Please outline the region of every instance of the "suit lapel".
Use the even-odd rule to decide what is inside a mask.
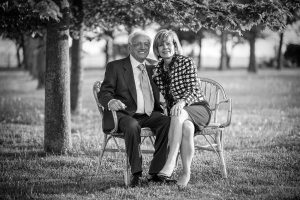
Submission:
[[[130,62],[130,58],[128,56],[124,61],[124,66],[123,64],[124,72],[124,78],[128,86],[130,92],[135,102],[136,103],[137,103],[137,99],[136,88],[134,78],[132,67]]]
[[[151,86],[153,84],[152,77],[151,66],[150,68],[148,64],[146,64],[146,68],[149,79],[151,83]]]
[[[146,64],[146,68],[147,72],[151,85],[155,101],[158,102],[159,102],[159,97],[157,95],[158,93],[156,91],[157,87],[154,82],[152,76],[153,72],[154,71],[150,70],[154,68],[148,67],[147,68],[148,64]]]

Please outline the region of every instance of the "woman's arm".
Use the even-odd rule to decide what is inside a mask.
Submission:
[[[184,81],[185,91],[181,99],[179,100],[184,100],[186,104],[187,105],[204,100],[204,97],[202,93],[201,94],[201,89],[198,81],[197,80],[198,75],[197,73],[197,69],[192,59],[190,58],[185,58],[188,59],[188,60],[186,68]]]

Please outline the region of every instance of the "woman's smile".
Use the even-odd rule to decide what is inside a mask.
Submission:
[[[170,50],[164,50],[161,52],[165,54],[170,53]]]

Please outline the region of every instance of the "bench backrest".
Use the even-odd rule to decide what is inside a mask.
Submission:
[[[103,109],[104,109],[100,102],[99,103],[98,94],[99,93],[102,81],[96,81],[93,86],[93,92],[96,103],[99,111],[101,115],[102,118],[103,114]]]
[[[201,77],[197,80],[200,81],[200,86],[202,90],[203,91],[207,101],[209,102],[211,110],[212,110],[212,115],[211,122],[213,123],[217,123],[219,120],[218,116],[219,114],[220,109],[219,108],[221,103],[228,102],[229,100],[227,96],[223,87],[217,82],[211,79]],[[231,103],[232,102],[229,102],[229,104],[225,110],[231,119]],[[230,119],[226,119],[229,120],[231,120]]]

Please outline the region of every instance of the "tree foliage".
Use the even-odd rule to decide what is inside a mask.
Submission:
[[[279,31],[285,28],[286,24],[286,16],[293,17],[292,10],[300,5],[299,0],[293,1],[276,1],[270,0],[246,1],[206,0],[167,0],[163,1],[157,0],[104,0],[100,1],[96,0],[85,0],[86,16],[85,20],[87,27],[93,28],[98,27],[103,27],[109,29],[121,24],[127,27],[138,26],[142,26],[155,21],[162,25],[170,24],[179,27],[185,27],[196,32],[202,28],[235,31],[239,32],[249,30],[254,26],[261,24],[275,31]]]
[[[292,21],[297,10],[300,6],[300,1],[296,0],[292,1],[288,0],[259,0],[255,1],[239,0],[167,0],[163,1],[157,0],[83,0],[84,17],[82,16],[85,25],[90,31],[99,27],[106,30],[110,30],[121,24],[128,28],[136,26],[144,26],[153,22],[157,22],[162,25],[173,25],[177,27],[184,27],[196,32],[202,28],[235,31],[241,32],[250,29],[254,26],[261,24],[275,31],[283,30],[286,26],[287,20]],[[45,25],[45,20],[54,20],[58,21],[61,17],[61,12],[54,0],[5,0],[0,3],[0,34],[9,37],[24,31],[36,31],[40,27]],[[76,30],[76,22],[78,18],[76,10],[71,4],[72,11],[70,28]]]
[[[31,3],[27,0],[17,0],[12,1],[6,0],[7,1],[2,1],[0,4],[0,35],[7,38],[12,39],[18,39],[23,33],[27,33],[38,29],[40,23],[39,18],[37,14],[33,12],[33,8]]]

